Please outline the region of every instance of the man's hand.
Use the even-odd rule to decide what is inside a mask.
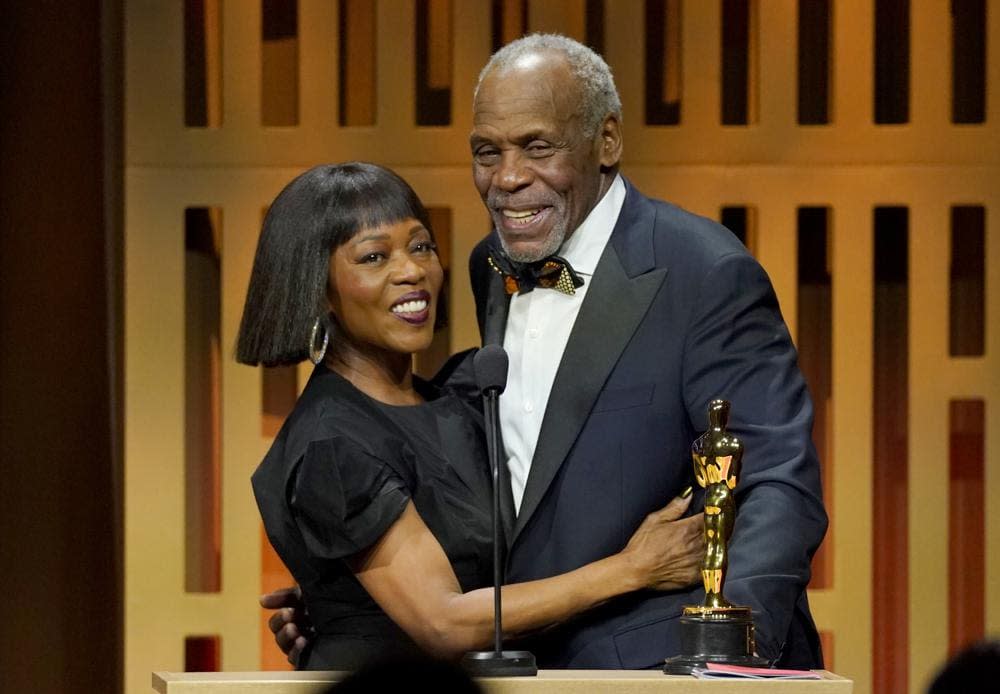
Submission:
[[[645,587],[660,590],[672,590],[686,587],[701,582],[700,571],[704,550],[703,513],[686,518],[681,518],[690,503],[691,495],[687,496],[674,498],[665,508],[650,513],[632,536],[623,552],[627,554],[638,569],[640,575],[646,577]]]
[[[312,625],[308,618],[299,587],[295,586],[277,590],[260,596],[259,603],[264,609],[277,610],[271,616],[268,623],[277,644],[292,665],[297,665],[300,656],[307,643],[307,635],[312,633]]]

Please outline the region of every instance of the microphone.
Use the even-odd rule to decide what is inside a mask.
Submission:
[[[507,382],[508,364],[508,356],[504,349],[498,344],[491,344],[482,348],[474,355],[473,363],[477,387],[486,395],[488,393],[498,395],[504,391]]]
[[[493,532],[494,594],[494,649],[490,651],[472,651],[465,654],[461,664],[471,675],[480,677],[537,676],[536,658],[528,651],[503,651],[502,646],[502,629],[501,590],[502,578],[500,520],[500,486],[499,469],[500,461],[498,400],[506,385],[508,369],[508,357],[504,349],[498,344],[485,345],[473,358],[476,383],[483,397],[487,450],[492,474],[493,494],[492,526]]]

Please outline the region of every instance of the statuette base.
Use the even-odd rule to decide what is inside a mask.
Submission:
[[[708,608],[699,606],[685,608],[685,614],[680,619],[680,636],[681,654],[665,660],[664,672],[668,674],[690,674],[695,667],[706,667],[708,662],[754,667],[767,667],[771,664],[766,659],[755,656],[754,628],[750,608],[744,607]]]

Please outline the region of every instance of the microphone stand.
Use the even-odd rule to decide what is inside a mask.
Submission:
[[[492,515],[494,578],[494,647],[492,651],[470,651],[463,656],[462,666],[471,676],[482,677],[536,676],[538,671],[534,655],[527,651],[504,651],[502,641],[501,585],[502,581],[500,517],[500,485],[499,468],[500,462],[498,397],[504,386],[491,385],[483,389],[487,449],[491,468],[493,488],[493,510]],[[507,355],[503,354],[504,367]]]

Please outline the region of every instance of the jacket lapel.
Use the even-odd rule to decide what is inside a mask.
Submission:
[[[571,333],[552,386],[520,508],[509,543],[513,543],[536,511],[549,486],[579,435],[599,394],[622,352],[641,322],[666,275],[666,269],[654,269],[653,231],[655,219],[655,208],[629,184],[625,203],[613,234],[600,259]]]
[[[491,273],[487,295],[487,300],[482,339],[483,345],[496,344],[503,345],[507,317],[509,306],[509,298],[504,289],[502,277],[496,273]]]

